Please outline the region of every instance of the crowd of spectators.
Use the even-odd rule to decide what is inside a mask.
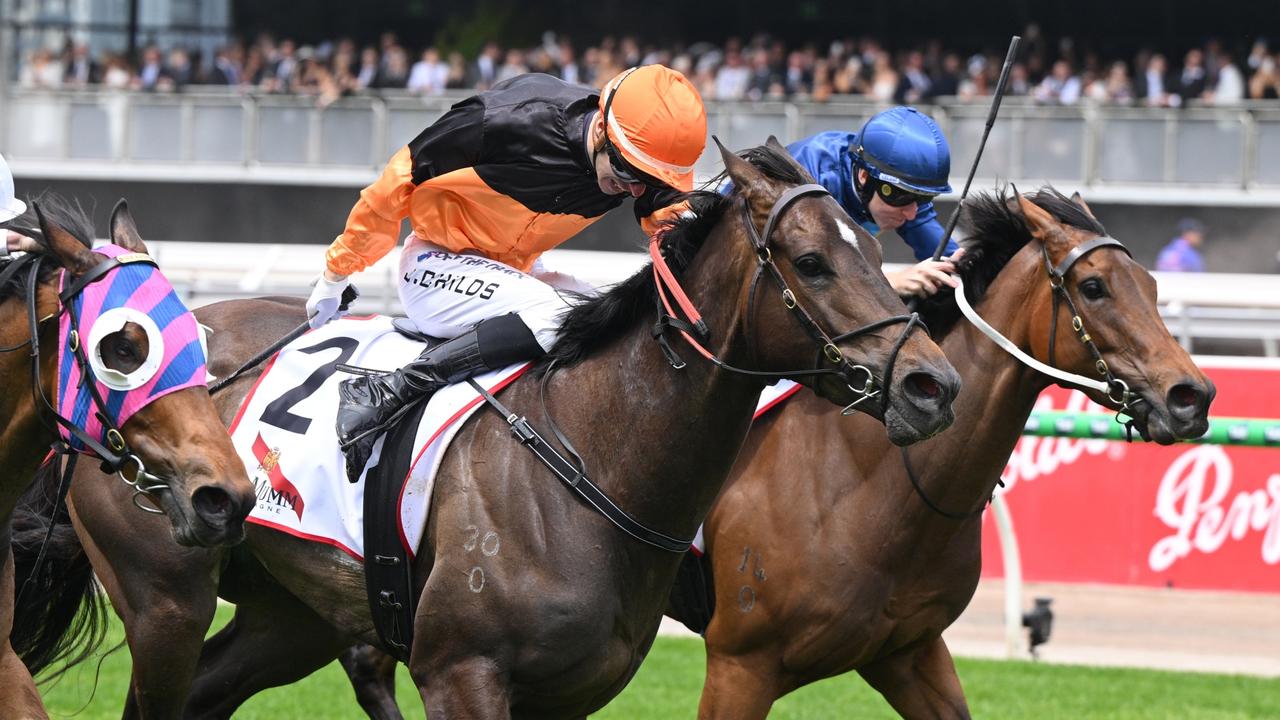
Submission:
[[[19,68],[19,86],[29,88],[74,88],[92,86],[162,92],[179,91],[191,85],[231,87],[243,92],[302,94],[324,106],[345,95],[384,91],[437,95],[449,91],[482,90],[506,78],[526,72],[547,72],[571,82],[599,86],[622,69],[641,64],[662,63],[684,72],[708,100],[786,99],[824,101],[836,96],[862,96],[877,102],[924,103],[941,96],[969,99],[991,93],[1003,61],[1002,54],[960,53],[937,41],[894,51],[870,37],[791,45],[763,34],[750,39],[667,47],[643,45],[635,37],[607,37],[581,49],[568,39],[547,32],[537,46],[505,48],[489,41],[474,58],[428,46],[415,53],[394,33],[386,32],[375,45],[360,47],[347,37],[310,46],[264,34],[250,43],[233,43],[207,58],[180,47],[145,47],[136,64],[118,54],[92,58],[85,45],[67,42],[61,51],[42,49],[27,54]],[[1027,31],[1027,50],[1011,72],[1008,92],[1040,103],[1069,105],[1087,102],[1172,107],[1196,103],[1224,105],[1251,99],[1280,99],[1280,55],[1263,40],[1256,40],[1245,55],[1211,39],[1187,50],[1179,60],[1145,48],[1130,58],[1106,58],[1093,51],[1079,51],[1068,38],[1050,44],[1034,27]]]

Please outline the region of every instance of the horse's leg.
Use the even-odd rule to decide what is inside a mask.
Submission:
[[[14,582],[14,562],[10,546],[9,522],[7,518],[0,526],[3,532],[0,538],[0,717],[27,720],[47,717],[31,676],[26,667],[10,645],[9,638],[12,628],[15,591]]]
[[[309,607],[278,585],[266,583],[254,588],[253,595],[237,606],[232,621],[205,643],[187,706],[187,718],[229,718],[240,705],[259,691],[297,681],[332,661],[351,644],[351,639],[343,636]]]
[[[393,657],[369,645],[360,644],[350,647],[341,654],[339,661],[349,677],[359,703],[372,720],[404,720],[395,701],[395,674],[397,662]]]
[[[411,657],[410,672],[421,693],[428,720],[507,720],[511,718],[509,687],[501,671],[490,658],[474,657],[437,665],[424,663],[416,653]]]
[[[905,718],[967,719],[971,717],[950,653],[941,637],[936,638],[875,661],[859,669],[859,673],[874,688],[881,693],[894,709]]]
[[[697,716],[701,719],[739,719],[748,720],[766,717],[779,694],[781,679],[777,676],[777,660],[770,656],[732,657],[709,651],[707,661],[707,674]]]
[[[219,551],[182,547],[171,541],[168,521],[164,517],[134,511],[121,484],[106,482],[94,473],[77,473],[68,504],[77,534],[124,627],[134,665],[123,717],[151,720],[180,717],[205,636],[216,609]]]

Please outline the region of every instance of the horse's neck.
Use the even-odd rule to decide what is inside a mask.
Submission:
[[[672,368],[651,335],[652,319],[644,321],[617,343],[579,365],[555,376],[549,396],[554,414],[586,460],[588,474],[628,512],[654,528],[681,537],[690,537],[709,509],[724,480],[745,437],[763,383],[715,368],[674,332],[667,334],[671,346],[687,364],[680,370]],[[727,363],[741,366],[748,362],[742,338],[740,309],[736,306],[749,272],[733,262],[717,270],[708,262],[691,269],[682,282],[712,330],[708,347]]]
[[[939,344],[961,376],[964,390],[954,405],[956,419],[951,429],[909,451],[913,469],[930,500],[947,511],[958,512],[979,508],[990,495],[1020,435],[1040,391],[1046,386],[1046,379],[1003,350],[963,317]],[[1028,309],[1044,288],[1038,283],[1047,282],[1023,253],[1019,253],[997,277],[975,309],[987,322],[1021,348],[1029,351],[1031,319]],[[961,524],[941,517],[920,503],[914,503],[923,512],[954,528]],[[902,492],[915,493],[909,482],[899,486]]]

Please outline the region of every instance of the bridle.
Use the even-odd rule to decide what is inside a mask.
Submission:
[[[1083,317],[1065,285],[1065,278],[1077,261],[1097,249],[1113,247],[1132,257],[1128,248],[1116,239],[1108,236],[1099,236],[1073,247],[1056,266],[1051,261],[1046,244],[1040,243],[1043,263],[1052,292],[1053,302],[1049,333],[1047,364],[1033,358],[981,318],[967,301],[962,281],[955,289],[954,294],[960,310],[971,323],[1003,349],[1030,368],[1061,381],[1100,392],[1117,405],[1116,419],[1124,425],[1131,438],[1133,425],[1132,408],[1145,399],[1131,391],[1127,384],[1113,374],[1092,336],[1085,328]],[[1071,314],[1071,326],[1081,344],[1087,349],[1102,380],[1097,380],[1059,369],[1054,366],[1055,348],[1059,308],[1064,302]],[[901,449],[908,475],[917,493],[930,509],[950,519],[964,519],[981,513],[985,508],[985,502],[976,510],[960,513],[944,510],[928,498],[909,463],[906,447]]]
[[[739,200],[747,237],[756,255],[757,267],[750,286],[746,334],[749,339],[759,279],[767,272],[778,290],[783,303],[818,348],[815,368],[776,372],[748,370],[732,366],[717,357],[703,345],[710,337],[710,330],[676,280],[661,253],[661,234],[655,235],[650,244],[658,301],[659,318],[652,331],[672,368],[681,369],[686,365],[670,346],[665,336],[667,329],[675,329],[700,354],[718,367],[734,373],[772,380],[821,375],[837,375],[858,398],[841,410],[844,415],[852,414],[860,403],[877,396],[881,396],[881,412],[888,408],[888,393],[897,356],[914,328],[926,329],[917,312],[885,318],[833,337],[829,335],[801,304],[773,260],[769,245],[774,231],[785,211],[801,198],[811,196],[829,196],[827,188],[811,183],[789,188],[772,204],[762,232],[757,231],[745,196]],[[905,327],[895,342],[886,364],[884,380],[878,380],[869,368],[848,360],[838,347],[839,343],[897,323],[905,323]],[[668,293],[673,297],[688,320],[677,317]],[[829,362],[836,367],[823,367],[824,361]]]
[[[0,287],[26,268],[26,299],[30,338],[15,346],[0,349],[0,352],[13,352],[29,344],[32,363],[32,390],[39,417],[55,438],[52,445],[54,455],[70,456],[73,460],[80,451],[62,439],[58,426],[62,427],[75,442],[101,460],[100,468],[105,473],[114,473],[133,490],[132,503],[140,509],[153,514],[164,513],[156,505],[156,493],[168,489],[169,485],[163,478],[147,471],[143,462],[129,447],[113,415],[99,392],[95,375],[78,331],[79,317],[73,301],[90,284],[104,278],[118,267],[132,263],[157,264],[149,255],[133,253],[107,258],[82,275],[70,278],[58,295],[60,310],[41,319],[37,314],[37,294],[41,264],[47,259],[40,253],[29,253],[11,261],[0,273]],[[82,381],[87,383],[95,412],[105,431],[100,441],[70,419],[61,415],[43,392],[39,332],[41,323],[60,317],[63,312],[69,314],[72,329],[68,339],[68,347],[80,369]],[[131,464],[136,471],[132,481],[124,475],[124,471]],[[71,472],[64,472],[64,485]]]

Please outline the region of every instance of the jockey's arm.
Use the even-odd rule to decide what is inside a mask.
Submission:
[[[476,96],[458,104],[394,155],[378,179],[362,191],[348,218],[344,231],[333,242],[326,253],[326,278],[336,280],[364,269],[378,261],[397,245],[400,222],[410,215],[409,198],[419,185],[435,177],[463,168],[474,166],[480,161],[483,148],[484,106]]]

